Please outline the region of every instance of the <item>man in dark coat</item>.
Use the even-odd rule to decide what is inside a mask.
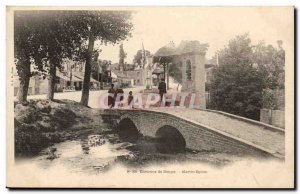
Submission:
[[[108,105],[111,109],[112,108],[115,106],[115,94],[116,92],[114,88],[114,84],[112,84],[110,90],[109,88],[108,92],[110,95],[108,97]]]
[[[159,92],[161,98],[160,98],[162,102],[163,96],[166,92],[167,93],[165,80],[163,79],[161,79],[161,83],[160,81],[158,88]]]
[[[118,106],[122,106],[123,105],[119,104],[124,98],[124,92],[120,85],[117,85],[117,90],[116,88],[114,97],[115,101],[116,104],[116,101]],[[118,95],[120,95],[120,96],[118,99]]]

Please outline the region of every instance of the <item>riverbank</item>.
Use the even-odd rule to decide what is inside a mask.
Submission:
[[[52,145],[56,143],[78,138],[83,135],[94,134],[100,134],[107,130],[107,126],[103,123],[99,112],[91,108],[85,107],[76,102],[69,100],[57,100],[53,101],[37,99],[31,99],[25,104],[20,104],[15,102],[14,108],[15,118],[14,116],[15,130],[15,156],[27,156],[34,155],[41,151],[44,148]]]
[[[59,163],[64,165],[68,169],[73,170],[75,165],[77,170],[97,173],[106,171],[111,167],[118,164],[122,164],[131,168],[142,167],[149,165],[159,165],[172,163],[193,162],[198,162],[220,166],[228,165],[244,158],[242,156],[223,153],[188,150],[182,153],[171,153],[173,154],[161,153],[157,148],[162,142],[157,139],[143,136],[139,137],[137,141],[132,143],[119,137],[113,129],[102,121],[102,112],[96,109],[81,106],[80,103],[69,100],[59,100],[51,101],[39,99],[31,100],[26,104],[21,104],[15,103],[15,156],[22,161],[39,164],[39,166],[55,166]]]

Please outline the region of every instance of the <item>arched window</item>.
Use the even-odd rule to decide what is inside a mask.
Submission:
[[[191,62],[192,61],[188,60],[186,62],[186,73],[187,79],[189,82],[192,78],[191,77],[191,73],[192,69]]]

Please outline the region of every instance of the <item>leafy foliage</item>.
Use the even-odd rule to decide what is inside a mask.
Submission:
[[[43,39],[42,40],[42,35],[39,31],[39,26],[35,25],[35,21],[39,18],[29,12],[25,11],[16,11],[14,17],[15,17],[14,26],[14,49],[15,63],[21,84],[25,81],[25,79],[31,76],[30,67],[33,63],[40,66],[43,64],[43,59],[46,55],[42,50],[41,44]]]
[[[254,119],[259,119],[259,112],[261,107],[262,93],[262,86],[263,80],[261,75],[256,69],[249,65],[235,64],[231,65],[225,65],[215,70],[213,80],[211,84],[211,106],[216,109],[242,116]]]
[[[95,39],[106,45],[108,43],[114,44],[120,41],[124,40],[131,35],[131,31],[133,27],[131,20],[131,12],[127,11],[70,11],[75,30],[77,28],[77,32],[83,40],[87,43],[87,47],[85,57],[86,64],[85,65],[85,72],[83,86],[81,101],[81,105],[88,106],[90,80],[92,61],[94,49],[94,45]]]
[[[143,50],[138,50],[135,56],[134,55],[133,64],[136,64],[140,66],[142,64],[142,60],[143,56],[142,57],[143,53]],[[151,55],[150,51],[146,50],[144,50],[145,56],[147,57]]]
[[[170,63],[169,66],[169,74],[174,80],[175,81],[180,84],[182,83],[182,72],[180,68],[179,67],[180,64],[178,63]]]
[[[94,44],[95,40],[99,40],[103,44],[111,43],[114,44],[125,39],[130,36],[130,32],[134,25],[130,22],[131,16],[131,12],[125,11],[50,11],[15,11],[15,33],[15,61],[21,84],[23,84],[22,90],[22,99],[26,100],[29,78],[33,74],[30,71],[30,65],[35,64],[37,70],[43,74],[50,74],[52,81],[55,77],[56,68],[61,66],[63,59],[68,58],[77,61],[86,61],[85,70],[86,71],[83,88],[83,92],[85,99],[83,104],[87,104],[90,77],[91,69],[91,64],[95,53]],[[52,93],[54,87],[49,87],[50,93]]]
[[[122,70],[124,70],[124,61],[127,55],[127,53],[125,53],[123,46],[123,44],[120,45],[119,56],[119,65]]]
[[[273,47],[272,45],[265,45],[264,41],[259,43],[259,44],[254,47],[253,56],[254,63],[257,64],[258,68],[264,75],[264,86],[265,88],[274,89],[278,88],[280,89],[284,89],[284,76],[285,70],[284,72],[285,58],[285,52],[282,47],[282,42],[278,40],[278,49]]]
[[[284,77],[284,51],[281,46],[277,49],[270,45],[266,46],[263,42],[256,45],[252,45],[247,33],[229,41],[229,45],[219,52],[219,67],[215,68],[213,72],[213,78],[211,84],[210,83],[211,102],[210,106],[214,109],[220,110],[257,120],[259,120],[260,109],[263,107],[263,104],[268,104],[272,107],[274,107],[274,96],[270,95],[264,97],[266,89],[284,88],[284,80],[280,79],[280,77]],[[265,103],[266,99],[269,103]]]
[[[56,69],[57,68],[61,68],[61,65],[64,59],[69,58],[73,58],[75,51],[79,49],[82,43],[81,37],[76,33],[74,31],[69,15],[62,11],[17,11],[15,14],[15,33],[15,58],[17,62],[16,64],[21,83],[26,83],[22,96],[27,95],[28,85],[29,81],[25,82],[31,75],[40,74],[45,78],[49,76],[48,98],[53,99]],[[26,60],[30,60],[30,65],[34,65],[34,71],[31,71],[27,64]]]
[[[248,35],[249,34],[242,34],[244,35],[236,36],[236,38],[229,41],[228,46],[223,49],[219,51],[219,63],[220,65],[237,64],[250,65],[253,63],[252,56],[253,51],[252,50],[253,46],[251,45],[251,41]]]

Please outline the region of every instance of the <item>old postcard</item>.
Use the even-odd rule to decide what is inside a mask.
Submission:
[[[7,187],[14,188],[204,188],[294,188],[294,7],[7,7]]]

